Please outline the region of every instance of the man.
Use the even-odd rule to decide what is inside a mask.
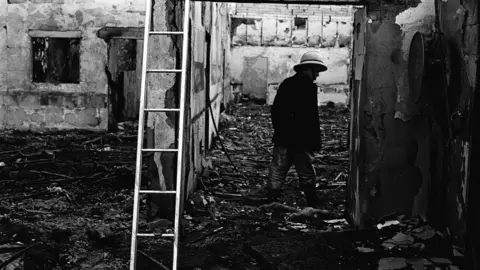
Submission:
[[[312,207],[318,206],[318,199],[315,188],[316,182],[316,175],[312,163],[314,159],[314,152],[321,149],[321,134],[317,102],[317,86],[314,82],[320,73],[326,71],[327,67],[322,62],[317,52],[307,52],[301,58],[301,62],[294,67],[296,74],[284,80],[280,85],[271,108],[271,116],[274,132],[273,140],[274,145],[273,156],[269,172],[269,181],[267,185],[268,200],[276,200],[281,194],[281,186],[291,166],[294,165],[299,177],[300,187],[306,196],[307,204]]]

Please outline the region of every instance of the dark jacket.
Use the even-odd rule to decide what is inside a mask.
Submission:
[[[321,146],[321,135],[318,108],[317,85],[307,78],[299,74],[297,74],[284,80],[280,85],[271,108],[271,115],[274,131],[273,142],[275,145],[292,148],[297,148],[307,150],[320,150]]]

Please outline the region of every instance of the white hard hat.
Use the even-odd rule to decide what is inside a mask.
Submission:
[[[300,63],[294,66],[294,70],[296,71],[300,68],[307,65],[315,65],[319,67],[320,67],[321,71],[320,72],[326,71],[327,69],[320,57],[319,53],[315,51],[311,51],[304,54],[303,54],[301,58]]]

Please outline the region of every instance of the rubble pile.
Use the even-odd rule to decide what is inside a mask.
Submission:
[[[119,125],[119,131],[115,133],[98,133],[82,131],[39,133],[12,131],[3,131],[0,137],[0,260],[1,269],[127,269],[127,250],[121,252],[123,256],[114,255],[111,250],[118,252],[128,246],[131,226],[132,196],[135,167],[136,139],[136,123],[125,122]]]
[[[180,249],[179,269],[458,269],[462,269],[463,251],[450,245],[448,232],[439,231],[419,219],[393,216],[374,227],[355,231],[347,221],[345,215],[345,192],[349,166],[348,137],[349,111],[345,106],[330,104],[320,107],[324,148],[316,155],[315,168],[318,172],[317,191],[325,203],[321,209],[308,208],[298,187],[295,169],[289,171],[279,203],[267,203],[247,199],[246,195],[265,186],[272,149],[271,137],[273,132],[270,121],[269,106],[241,103],[228,108],[220,118],[221,129],[210,152],[202,162],[205,168],[200,173],[198,188],[187,200],[181,226],[183,230]],[[15,132],[2,132],[0,144],[0,269],[73,269],[128,269],[135,157],[136,131],[134,123],[123,123],[119,132],[104,134],[81,132],[60,132],[52,134],[38,134]],[[170,240],[149,238],[139,240],[137,269],[168,269],[172,259],[172,246]],[[172,229],[172,221],[161,219],[148,220],[142,207],[139,224],[142,231],[162,233]],[[142,197],[142,202],[146,203],[147,197]]]

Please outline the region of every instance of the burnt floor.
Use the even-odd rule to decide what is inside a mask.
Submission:
[[[325,147],[317,156],[315,164],[318,174],[318,192],[324,199],[324,211],[306,208],[304,199],[298,190],[294,169],[289,173],[280,204],[264,205],[258,200],[246,199],[244,195],[265,185],[272,148],[270,140],[272,133],[267,106],[245,103],[233,106],[227,113],[234,117],[222,122],[221,141],[217,140],[206,161],[212,164],[203,174],[198,191],[190,197],[186,208],[184,237],[181,241],[180,269],[461,269],[462,251],[454,248],[445,241],[443,235],[418,219],[404,219],[395,216],[380,229],[375,227],[360,231],[353,230],[344,220],[345,192],[348,169],[347,133],[349,114],[347,108],[322,106],[320,110]],[[125,122],[119,132],[107,134],[94,134],[85,132],[45,134],[3,132],[0,142],[0,263],[18,255],[8,269],[86,269],[128,269],[131,219],[131,201],[135,153],[135,124]],[[168,240],[146,239],[139,242],[138,269],[163,269],[159,264],[171,264],[171,246]],[[146,221],[142,211],[141,230],[163,232],[172,226],[167,220]],[[228,155],[223,150],[222,141]]]

